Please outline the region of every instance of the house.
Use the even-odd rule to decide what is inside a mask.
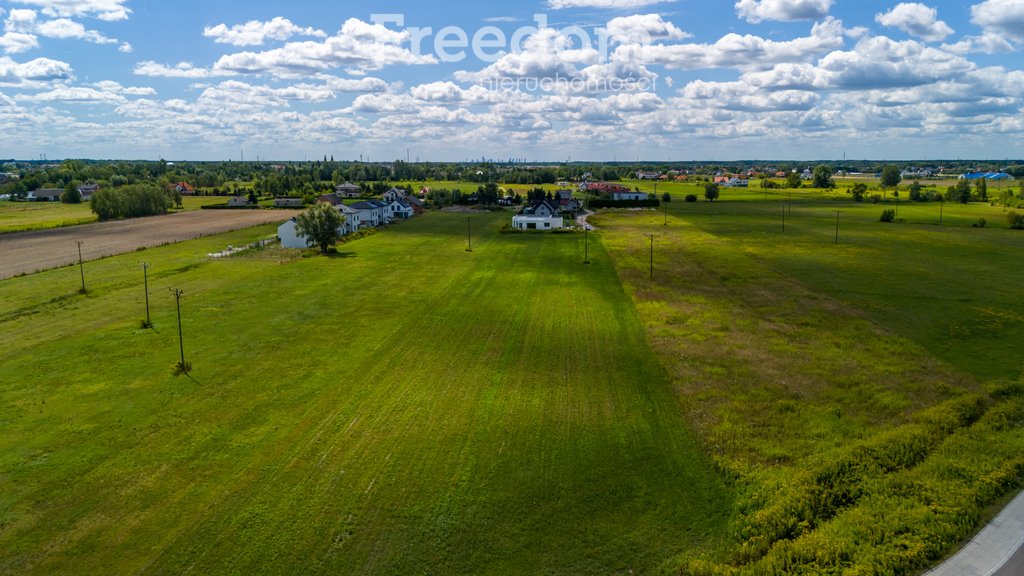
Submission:
[[[81,196],[83,202],[90,200],[93,195],[99,188],[99,184],[86,184],[78,187],[77,189]]]
[[[659,180],[661,177],[660,173],[654,172],[639,171],[637,174],[637,179],[642,181],[647,180]]]
[[[185,182],[178,182],[174,187],[175,190],[182,195],[194,195],[195,191],[192,186]]]
[[[316,201],[317,204],[325,203],[336,207],[344,203],[342,199],[337,193],[333,193],[329,194],[325,194],[318,197]]]
[[[236,196],[228,200],[227,206],[232,207],[247,207],[251,206],[249,199],[245,196]]]
[[[801,180],[812,180],[813,178],[813,172],[809,169],[805,169],[805,171],[800,175]]]
[[[275,208],[303,208],[304,206],[303,200],[299,198],[278,198],[274,200],[273,204]]]
[[[749,180],[736,178],[731,178],[722,185],[728,188],[749,188]]]
[[[65,189],[40,189],[29,192],[28,199],[32,201],[43,202],[59,201]]]
[[[362,191],[360,187],[347,182],[345,184],[337,185],[335,188],[335,193],[342,198],[358,198],[362,197]]]
[[[379,200],[369,200],[352,204],[349,207],[357,212],[360,219],[361,225],[374,227],[389,223],[391,219],[391,211],[389,205]]]
[[[418,216],[423,214],[425,210],[425,205],[424,201],[420,199],[413,196],[411,196],[407,198],[406,197],[405,202],[409,204],[411,207],[415,216]]]
[[[616,201],[631,201],[648,200],[648,194],[643,192],[626,191],[613,192],[612,199]]]
[[[412,218],[415,214],[411,205],[405,199],[395,199],[389,203],[390,210],[393,218],[400,218],[405,219]]]
[[[523,214],[513,216],[513,228],[517,230],[556,230],[564,228],[564,220],[559,216],[542,216]]]
[[[556,200],[567,200],[573,198],[573,191],[568,189],[563,189],[556,191],[554,196]]]
[[[391,202],[397,200],[406,198],[408,195],[407,191],[403,189],[393,187],[385,193],[384,193],[382,197],[384,201]]]
[[[724,184],[730,180],[730,176],[722,175],[718,175],[713,178],[713,183],[718,184]]]
[[[302,249],[307,248],[309,244],[306,238],[297,234],[297,218],[292,218],[278,227],[278,237],[281,241],[282,247],[296,249]],[[338,228],[338,235],[343,236],[358,231],[361,226],[360,213],[346,205],[340,205],[335,208],[344,216],[345,220],[342,226]]]
[[[567,212],[574,213],[579,212],[582,208],[580,201],[574,198],[563,199],[564,198],[559,200],[559,207],[561,212]]]
[[[522,214],[524,215],[542,217],[556,217],[560,212],[560,208],[557,201],[549,200],[545,199],[545,200],[535,202],[533,205],[523,210]]]

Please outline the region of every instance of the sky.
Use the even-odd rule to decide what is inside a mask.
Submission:
[[[299,160],[303,159],[449,161],[514,158],[529,161],[816,160],[1003,159],[1024,157],[1024,0],[943,1],[920,3],[866,0],[551,0],[488,2],[459,0],[314,2],[310,1],[0,0],[0,158],[35,159]]]

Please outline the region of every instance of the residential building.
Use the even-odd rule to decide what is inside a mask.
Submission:
[[[521,214],[513,217],[513,228],[519,230],[556,230],[564,228],[564,221],[562,217],[558,216],[539,216],[533,215]]]
[[[361,198],[363,194],[360,187],[348,182],[344,184],[338,185],[335,188],[335,193],[342,198]]]
[[[50,202],[59,201],[65,189],[42,189],[42,188],[28,193],[28,198],[30,201],[45,202]]]
[[[631,201],[648,200],[648,194],[643,192],[626,191],[613,192],[612,199],[618,201]]]

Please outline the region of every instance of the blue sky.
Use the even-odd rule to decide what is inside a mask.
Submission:
[[[529,2],[268,2],[143,2],[139,0],[0,0],[0,129],[5,135],[0,157],[97,158],[226,160],[240,157],[291,160],[329,156],[344,159],[451,161],[483,157],[540,160],[636,160],[835,159],[1024,158],[1024,58],[1024,0],[910,3],[842,0],[540,0]]]

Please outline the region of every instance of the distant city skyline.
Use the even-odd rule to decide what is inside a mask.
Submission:
[[[201,160],[305,159],[459,161],[484,157],[544,161],[777,161],[850,160],[1007,159],[1024,157],[1024,0],[910,3],[837,0],[747,0],[698,3],[694,0],[544,0],[495,4],[454,0],[431,3],[357,1],[331,4],[308,2],[142,2],[135,0],[0,0],[0,157],[27,160],[71,158]]]

